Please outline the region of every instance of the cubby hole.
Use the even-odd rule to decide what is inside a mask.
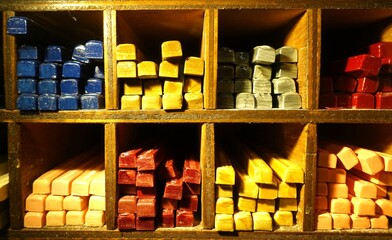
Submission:
[[[297,65],[298,71],[298,77],[296,80],[296,90],[301,95],[302,107],[304,109],[308,108],[308,98],[307,94],[308,86],[308,76],[310,69],[308,69],[308,62],[310,58],[308,53],[309,49],[309,38],[310,34],[307,30],[311,29],[308,18],[309,12],[302,9],[292,9],[288,10],[274,9],[239,9],[231,10],[227,9],[218,11],[218,47],[228,47],[235,51],[242,51],[249,52],[251,57],[254,47],[262,45],[268,45],[275,49],[285,46],[295,47],[298,51],[298,61]],[[274,73],[272,73],[271,81],[274,77]]]
[[[6,108],[5,107],[5,88],[4,71],[3,69],[4,63],[3,48],[1,48],[0,51],[0,89],[0,109]],[[3,31],[1,31],[0,36],[0,43],[2,47],[3,45]],[[0,12],[0,16],[2,20],[3,18],[3,12]]]

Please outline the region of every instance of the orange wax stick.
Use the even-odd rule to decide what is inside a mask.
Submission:
[[[375,199],[377,196],[377,189],[376,185],[372,183],[362,179],[352,174],[347,173],[347,183],[348,189],[350,193],[357,197],[366,198],[371,198]]]
[[[349,170],[359,163],[359,161],[356,155],[352,149],[346,146],[341,145],[327,142],[323,142],[325,143],[321,143],[322,147],[326,150],[330,152],[335,154],[343,165],[345,169]]]
[[[335,168],[336,168],[337,162],[337,158],[336,154],[330,152],[324,149],[320,148],[318,148],[318,167]]]

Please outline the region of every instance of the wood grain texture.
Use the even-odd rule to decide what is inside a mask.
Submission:
[[[118,192],[117,177],[118,165],[117,161],[119,154],[117,140],[117,125],[114,123],[109,123],[104,126],[105,134],[105,177],[106,205],[106,213],[105,211],[106,219],[106,225],[108,230],[112,230],[117,228],[116,219],[117,221],[117,214]]]
[[[3,35],[2,33],[3,39],[3,58],[8,60],[3,62],[4,66],[4,76],[8,76],[4,78],[5,87],[4,85],[5,91],[5,108],[11,110],[15,110],[16,108],[17,88],[15,83],[17,82],[16,69],[17,54],[16,51],[16,41],[15,37],[10,35],[6,34],[6,28],[7,18],[15,16],[15,12],[11,11],[4,12],[2,21],[3,21],[2,29]]]

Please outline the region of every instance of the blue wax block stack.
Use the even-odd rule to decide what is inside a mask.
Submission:
[[[38,77],[39,67],[40,62],[35,60],[19,60],[17,63],[17,75],[18,77],[29,78],[34,78]]]
[[[38,82],[38,94],[46,94],[44,93],[51,94],[59,94],[59,81],[57,80],[49,79],[45,79]]]
[[[16,16],[8,18],[7,23],[7,34],[14,35],[24,35],[28,34],[29,31],[28,30],[30,23],[29,24],[30,20],[28,18],[20,16]]]
[[[104,67],[100,65],[98,65],[94,67],[94,78],[103,79],[104,79]]]
[[[22,94],[18,96],[17,101],[17,109],[22,110],[37,110],[37,103],[38,95],[34,94]]]
[[[17,90],[18,94],[26,93],[35,94],[37,93],[37,80],[33,78],[19,78],[17,81]]]
[[[90,40],[85,44],[86,52],[86,56],[88,59],[101,60],[103,59],[103,45],[102,41],[96,40]]]
[[[59,63],[63,62],[67,59],[68,55],[67,50],[62,46],[54,45],[50,45],[46,47],[46,49],[44,59],[45,62],[55,62]]]
[[[57,110],[58,100],[58,95],[52,94],[40,94],[38,98],[38,110],[43,111],[55,111]]]
[[[86,56],[86,50],[85,46],[80,44],[75,47],[72,54],[72,60],[78,61],[84,63],[89,63],[89,59]]]
[[[42,52],[40,48],[36,46],[28,45],[22,45],[18,50],[18,59],[21,60],[35,60],[40,61],[42,57]]]
[[[85,87],[85,93],[92,93],[103,94],[103,88],[104,90],[103,81],[102,79],[91,78],[87,80]]]
[[[39,65],[39,78],[42,79],[59,79],[61,76],[61,64],[49,62],[44,62]]]
[[[78,110],[80,107],[80,95],[76,94],[71,94],[73,95],[61,95],[58,100],[58,109],[61,110]]]
[[[86,68],[85,64],[77,61],[68,61],[64,63],[62,69],[62,77],[65,78],[75,78],[80,79],[85,77],[86,73]]]
[[[62,79],[60,83],[60,90],[62,95],[65,94],[77,94],[82,93],[81,88],[81,81],[78,79]]]
[[[100,94],[90,93],[92,94],[84,94],[82,95],[80,100],[81,102],[81,108],[84,109],[102,109],[104,106],[104,99],[102,95]]]

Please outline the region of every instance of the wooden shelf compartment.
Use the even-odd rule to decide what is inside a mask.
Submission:
[[[53,124],[49,123],[45,124],[23,123],[10,123],[8,126],[8,139],[9,149],[10,189],[12,189],[12,194],[10,194],[11,229],[23,229],[24,225],[25,203],[26,198],[32,191],[32,184],[34,180],[47,171],[76,155],[92,147],[98,146],[102,150],[104,133],[102,124]]]

